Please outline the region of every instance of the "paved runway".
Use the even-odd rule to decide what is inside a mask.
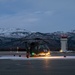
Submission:
[[[56,57],[55,57],[49,58],[51,57],[47,58],[41,58],[43,57],[39,58],[28,58],[28,59],[24,57],[11,57],[13,56],[9,57],[8,56],[6,57],[0,57],[0,75],[75,75],[75,56],[69,57],[68,55],[65,59],[62,55],[60,58]]]

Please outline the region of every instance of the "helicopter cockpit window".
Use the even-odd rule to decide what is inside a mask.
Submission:
[[[49,48],[45,45],[39,45],[38,49],[47,49]]]

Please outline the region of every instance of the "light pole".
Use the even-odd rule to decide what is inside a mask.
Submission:
[[[17,47],[17,52],[18,54],[19,47]]]

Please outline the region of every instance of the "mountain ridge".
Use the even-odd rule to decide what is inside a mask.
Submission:
[[[30,40],[31,38],[31,40],[36,38],[40,38],[46,41],[47,43],[48,41],[48,45],[51,50],[57,50],[55,51],[60,50],[60,45],[61,47],[60,41],[61,35],[66,34],[68,38],[68,50],[75,50],[75,31],[74,30],[70,32],[64,32],[66,33],[59,31],[60,32],[56,31],[58,32],[48,33],[34,32],[27,31],[26,29],[19,29],[21,28],[15,29],[7,29],[9,30],[1,29],[0,27],[0,50],[8,49],[9,51],[12,47],[13,50],[16,50],[18,46],[20,49],[24,49],[25,51],[25,41],[26,39]]]

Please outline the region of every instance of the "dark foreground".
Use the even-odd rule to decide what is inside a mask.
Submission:
[[[73,59],[50,59],[36,60],[37,59],[33,60],[9,60],[5,59],[7,60],[1,59],[0,62],[0,75],[75,75],[75,60]]]

